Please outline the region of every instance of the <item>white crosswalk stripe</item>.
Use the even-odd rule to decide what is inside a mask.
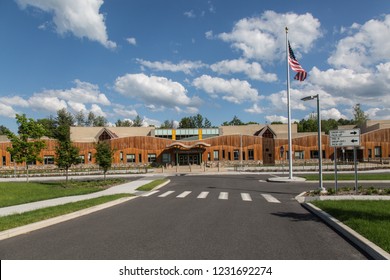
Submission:
[[[152,191],[141,195],[143,197],[147,197],[155,194],[159,192],[157,189],[156,191]]]
[[[171,194],[175,192],[173,191],[168,191],[158,196],[159,197],[166,197]]]
[[[208,196],[209,192],[204,192],[206,191],[202,192],[198,195],[198,197],[196,198],[203,199],[204,199]]]
[[[220,192],[218,199],[223,200],[228,200],[228,197],[229,193],[227,192]]]
[[[261,194],[261,195],[267,202],[272,203],[281,203],[279,200],[270,194]],[[251,196],[250,193],[240,193],[240,194],[242,201],[250,202],[254,201],[253,200]],[[218,198],[220,200],[228,200],[229,198],[229,192],[220,192]],[[197,199],[205,199],[209,196],[210,192],[206,191],[203,191],[198,194]],[[190,195],[193,191],[184,191],[175,197],[178,198],[185,198]],[[151,196],[160,192],[159,190],[155,190],[141,195],[143,197],[147,197]],[[163,198],[175,193],[175,191],[167,191],[157,196]]]
[[[252,199],[249,193],[241,193],[241,197],[243,201],[252,201]]]
[[[175,197],[180,198],[184,198],[192,192],[190,191],[184,191],[184,192],[177,196]]]
[[[275,203],[281,203],[280,201],[271,195],[269,194],[260,194],[268,201],[266,202]]]

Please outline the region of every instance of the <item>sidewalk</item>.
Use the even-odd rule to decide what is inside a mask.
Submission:
[[[123,193],[137,194],[136,189],[141,186],[151,182],[157,178],[153,177],[148,178],[143,178],[129,182],[127,183],[112,187],[102,191],[84,195],[70,196],[66,197],[62,197],[53,199],[40,201],[24,204],[0,208],[0,216],[5,216],[13,214],[21,213],[43,208],[60,205],[73,202],[90,199],[98,197],[116,194]]]

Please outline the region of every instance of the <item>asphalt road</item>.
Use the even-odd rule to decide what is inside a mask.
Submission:
[[[150,196],[140,197],[117,206],[20,236],[0,241],[0,259],[7,259],[245,259],[317,259],[367,259],[359,251],[298,204],[294,199],[296,195],[311,187],[306,183],[265,183],[266,175],[252,175],[230,176],[219,176],[183,176],[171,177],[171,183]]]

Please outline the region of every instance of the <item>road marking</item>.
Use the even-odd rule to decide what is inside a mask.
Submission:
[[[153,191],[146,193],[140,196],[144,197],[147,197],[155,194],[159,192],[160,191],[157,190]]]
[[[228,192],[220,192],[218,199],[225,200],[229,199],[228,198]]]
[[[184,198],[192,192],[190,191],[186,191],[182,193],[179,195],[175,197],[179,198]]]
[[[241,193],[241,197],[243,201],[252,201],[251,197],[249,193]]]
[[[269,194],[260,194],[268,201],[266,202],[275,203],[281,203],[280,201],[271,195]]]
[[[208,196],[209,192],[204,192],[206,191],[202,192],[198,195],[198,197],[196,198],[203,199],[204,199]]]
[[[173,191],[168,191],[158,196],[159,197],[165,197],[175,192]]]

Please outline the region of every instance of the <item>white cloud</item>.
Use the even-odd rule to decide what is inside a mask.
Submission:
[[[208,39],[213,39],[214,38],[213,31],[211,30],[206,32],[205,33],[205,37]]]
[[[256,59],[267,62],[271,62],[275,60],[279,60],[285,51],[285,27],[288,26],[290,30],[289,33],[295,51],[301,51],[305,53],[311,49],[315,40],[322,36],[320,29],[320,22],[309,13],[300,15],[293,13],[280,14],[273,11],[266,11],[259,17],[243,18],[235,24],[231,33],[222,33],[217,36],[224,41],[231,43],[232,48],[241,51],[244,57],[252,59]]]
[[[115,90],[125,96],[143,101],[147,105],[163,106],[169,108],[175,108],[175,106],[184,106],[197,107],[201,101],[198,97],[194,97],[190,98],[186,89],[179,83],[168,79],[164,77],[153,76],[149,76],[142,74],[127,74],[116,79],[115,84]]]
[[[137,44],[136,38],[130,37],[125,39],[127,40],[126,41],[131,45],[132,45],[136,46]]]
[[[256,102],[261,98],[259,95],[257,90],[252,88],[250,84],[246,81],[235,79],[227,80],[220,78],[212,77],[207,75],[203,75],[197,78],[193,81],[193,85],[198,89],[204,90],[207,93],[213,98],[217,98],[220,93],[223,99],[233,103],[239,104],[245,101],[251,101]]]
[[[72,101],[68,101],[69,108],[70,106],[74,112],[79,112],[81,111],[86,112],[87,110],[85,105],[81,103]]]
[[[151,69],[157,71],[183,72],[186,74],[190,74],[195,70],[206,67],[208,66],[200,61],[182,61],[177,64],[167,61],[162,62],[158,61],[153,62],[141,59],[136,59],[139,64],[143,66]]]
[[[330,108],[332,109],[325,110],[321,110],[321,118],[322,120],[333,119],[337,120],[341,118],[344,119],[349,119],[344,115],[339,111],[339,110],[335,108]]]
[[[388,39],[390,36],[390,15],[386,15],[381,20],[373,19],[368,21],[362,25],[353,24],[348,30],[348,36],[339,41],[335,50],[328,60],[329,63],[337,68],[348,68],[359,72],[377,63],[386,62],[390,59],[390,43]]]
[[[13,106],[23,107],[27,107],[29,106],[28,101],[19,96],[14,96],[12,97],[2,97],[0,98],[0,102],[6,105]]]
[[[267,116],[265,117],[266,119],[269,123],[276,122],[288,123],[288,118],[283,116],[271,115],[272,116]]]
[[[37,111],[52,112],[56,112],[61,109],[65,108],[66,109],[67,108],[67,104],[65,101],[58,98],[57,97],[40,95],[35,95],[31,97],[30,97],[28,101],[31,108]]]
[[[65,1],[47,0],[15,0],[23,10],[30,6],[34,7],[46,12],[53,14],[53,21],[56,27],[56,31],[60,34],[66,34],[68,31],[77,37],[82,38],[86,37],[90,40],[99,42],[104,46],[111,49],[116,48],[116,43],[109,40],[106,29],[105,20],[103,14],[99,13],[99,9],[103,4],[105,0],[69,0]]]
[[[277,75],[272,73],[265,73],[260,64],[256,62],[249,63],[246,59],[236,59],[232,60],[224,60],[214,64],[209,67],[214,71],[220,74],[226,74],[239,73],[241,72],[246,74],[250,79],[263,81],[266,82],[272,82],[277,81]]]
[[[134,119],[138,114],[136,110],[134,110],[136,109],[126,108],[120,105],[116,105],[118,106],[113,109],[113,110],[115,114],[125,118]]]
[[[0,116],[8,117],[10,118],[14,118],[16,114],[16,113],[12,107],[10,105],[4,104],[0,101]]]
[[[110,101],[107,99],[106,95],[100,92],[98,86],[90,83],[81,81],[76,79],[74,82],[76,86],[72,88],[63,90],[44,90],[43,92],[34,94],[34,96],[51,97],[57,97],[67,101],[70,101],[82,103],[96,103],[104,105],[111,105]]]
[[[184,15],[188,18],[196,18],[195,12],[192,10],[184,12]]]
[[[91,107],[90,112],[91,112],[98,116],[106,117],[108,115],[105,112],[104,113],[100,106],[96,104],[92,104]]]
[[[263,113],[262,107],[261,109],[256,103],[254,104],[253,105],[251,108],[244,109],[246,110],[244,111],[252,114],[259,114]]]
[[[366,112],[368,115],[369,119],[390,120],[390,108],[371,108],[366,111]]]

